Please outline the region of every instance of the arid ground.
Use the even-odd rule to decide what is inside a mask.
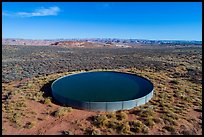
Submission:
[[[202,135],[202,47],[154,46],[140,46],[132,48],[99,47],[95,48],[91,47],[87,48],[82,47],[78,48],[54,46],[10,46],[2,45],[2,133],[5,135],[12,134],[37,135],[41,134],[45,135],[52,134],[58,135],[65,134],[69,135],[73,134],[78,135],[96,135],[100,134],[111,135],[125,134],[136,135],[146,134],[161,135],[177,134],[186,135]],[[153,98],[146,104],[129,110],[125,110],[114,112],[99,112],[75,109],[69,106],[64,106],[52,99],[51,88],[51,83],[56,79],[62,76],[83,71],[96,71],[98,70],[111,70],[132,73],[142,76],[152,81],[155,89]]]

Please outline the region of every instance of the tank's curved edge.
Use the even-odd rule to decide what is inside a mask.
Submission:
[[[68,105],[75,108],[80,109],[92,111],[106,111],[108,112],[122,110],[128,110],[138,106],[146,104],[153,96],[154,88],[150,93],[143,97],[131,100],[124,101],[110,102],[88,102],[78,101],[70,99],[68,99],[62,96],[58,95],[54,92],[52,92],[53,98],[60,103],[64,105]]]
[[[85,73],[89,73],[87,72],[82,72],[74,74],[66,75],[55,80],[51,85],[52,95],[55,100],[64,105],[68,105],[75,108],[92,111],[109,111],[107,112],[122,110],[128,110],[138,106],[143,105],[149,101],[153,96],[154,88],[153,83],[149,80],[143,77],[139,76],[140,77],[148,81],[152,86],[152,91],[150,92],[146,95],[142,97],[136,99],[124,101],[108,102],[88,102],[78,101],[70,99],[68,99],[64,97],[59,95],[54,92],[53,85],[59,80],[63,78],[68,76],[80,74]],[[138,76],[139,75],[129,73],[124,73],[126,74],[134,75]],[[125,72],[117,72],[117,70],[116,73],[123,73]],[[109,72],[115,72],[115,71],[106,71]]]
[[[51,88],[53,92],[53,87],[56,82],[66,77],[69,77],[75,75],[87,73],[98,72],[106,72],[119,73],[131,75],[139,77],[143,79],[148,82],[151,86],[152,88],[152,92],[154,90],[154,86],[152,82],[148,79],[143,77],[136,74],[125,72],[111,71],[90,71],[86,72],[82,72],[71,74],[66,75],[59,78],[54,81],[51,85]],[[149,93],[151,92],[147,93],[147,96]]]

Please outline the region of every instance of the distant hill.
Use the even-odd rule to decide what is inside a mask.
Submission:
[[[51,45],[61,46],[70,47],[115,47],[116,45],[112,43],[106,43],[92,42],[87,42],[86,40],[82,41],[67,40],[65,41],[60,41],[52,43]]]
[[[23,39],[2,39],[2,44],[5,45],[32,45],[39,46],[50,45],[55,41],[49,40],[37,40]]]
[[[83,47],[102,46],[111,46],[125,47],[141,45],[178,45],[182,46],[191,45],[202,45],[202,41],[193,41],[175,40],[153,40],[135,39],[118,39],[112,38],[114,39],[106,38],[101,38],[83,39],[61,39],[45,40],[41,40],[23,39],[14,39],[8,38],[10,39],[2,39],[2,44],[5,45],[25,45],[44,46],[52,45],[61,46],[70,46]]]

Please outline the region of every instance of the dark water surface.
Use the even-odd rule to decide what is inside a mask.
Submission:
[[[54,82],[52,86],[53,86],[54,92],[60,96],[66,97],[67,99],[71,99],[81,101],[103,102],[125,101],[135,99],[146,95],[150,92],[152,91],[153,87],[152,83],[146,79],[143,78],[136,75],[134,75],[126,73],[115,72],[109,71],[100,71],[98,72],[88,72],[75,74],[68,76],[63,77]]]

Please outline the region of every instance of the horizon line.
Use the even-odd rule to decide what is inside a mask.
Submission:
[[[197,41],[202,42],[202,40],[193,40],[179,39],[152,39],[138,38],[114,38],[106,37],[102,38],[96,37],[94,38],[46,38],[42,39],[34,38],[2,38],[2,40],[5,39],[16,39],[31,40],[54,40],[65,39],[63,40],[70,39],[114,39],[129,40],[148,40],[152,41],[150,40],[157,41]]]

